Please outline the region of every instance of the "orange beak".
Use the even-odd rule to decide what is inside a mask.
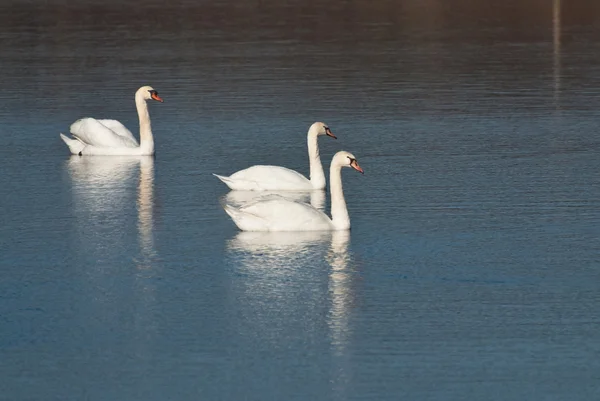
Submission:
[[[331,137],[335,139],[337,139],[337,137],[333,134],[329,128],[326,128],[326,135]]]
[[[352,160],[350,164],[351,167],[358,171],[362,174],[364,174],[364,173],[363,169],[359,166],[356,160]]]
[[[152,99],[160,102],[164,102],[163,99],[158,96],[158,94],[154,93],[152,93],[151,96]]]

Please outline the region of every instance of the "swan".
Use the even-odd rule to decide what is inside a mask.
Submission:
[[[69,148],[72,154],[81,156],[86,155],[148,156],[154,154],[154,142],[151,128],[151,124],[146,101],[152,99],[163,103],[156,90],[149,86],[143,86],[136,91],[135,102],[139,118],[140,132],[140,140],[139,144],[130,131],[118,121],[105,119],[83,118],[76,121],[69,127],[74,139],[69,138],[61,133],[60,136]]]
[[[310,205],[281,197],[276,199],[270,199],[256,202],[237,208],[228,204],[223,205],[225,211],[242,231],[309,231],[332,230],[350,230],[350,221],[342,188],[341,167],[351,167],[364,174],[363,170],[358,164],[354,155],[345,151],[340,151],[335,154],[331,162],[330,170],[331,218],[321,211]]]
[[[318,136],[325,135],[338,139],[326,124],[321,122],[314,122],[308,130],[307,137],[310,171],[310,179],[295,171],[284,167],[268,165],[256,165],[237,172],[227,177],[215,174],[213,174],[227,185],[231,190],[241,190],[264,191],[272,190],[299,191],[319,189],[320,190],[325,188],[326,182],[324,173],[320,158],[317,140]]]

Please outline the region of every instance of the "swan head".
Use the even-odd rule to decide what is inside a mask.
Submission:
[[[322,122],[316,122],[311,125],[311,126],[309,130],[309,135],[313,135],[318,136],[326,135],[331,137],[335,139],[337,139],[337,138],[326,124]]]
[[[355,156],[351,153],[346,151],[338,151],[334,156],[332,160],[332,164],[338,165],[342,167],[350,167],[354,169],[364,175],[364,170],[360,167]]]
[[[158,95],[158,93],[153,87],[149,86],[141,86],[136,93],[136,98],[140,97],[144,100],[153,100],[158,101],[162,103],[163,99]]]

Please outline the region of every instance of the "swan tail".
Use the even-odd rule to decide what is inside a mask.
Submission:
[[[219,175],[213,173],[213,175],[219,179],[224,183],[231,189],[235,189],[234,187],[235,185],[233,180],[228,177]]]
[[[225,211],[231,218],[238,228],[243,231],[269,231],[266,229],[264,220],[259,217],[252,214],[243,212],[236,208],[226,203],[223,207]]]
[[[244,230],[243,229],[238,222],[242,220],[241,212],[239,210],[232,206],[227,204],[223,204],[225,205],[222,205],[225,211],[230,217],[236,225],[236,226],[242,230]]]
[[[75,155],[80,153],[85,147],[86,146],[84,143],[77,139],[72,139],[61,133],[60,134],[61,139],[62,139],[66,144],[69,148],[70,152]]]
[[[265,189],[260,187],[255,181],[234,179],[230,177],[218,175],[213,173],[214,177],[215,176],[228,186],[232,190],[253,191],[257,191]]]

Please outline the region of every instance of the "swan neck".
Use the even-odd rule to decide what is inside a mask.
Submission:
[[[323,168],[320,157],[318,145],[318,138],[317,134],[312,132],[312,129],[308,134],[307,139],[309,159],[310,173],[310,180],[313,188],[318,189],[322,189],[326,187],[326,182]]]
[[[341,166],[332,164],[330,170],[330,182],[331,204],[331,211],[333,227],[337,230],[350,229],[350,220],[344,196],[341,175]]]
[[[147,103],[145,99],[141,95],[136,95],[135,101],[139,119],[140,135],[140,147],[143,154],[150,154],[150,155],[154,153],[154,143],[149,114]]]

